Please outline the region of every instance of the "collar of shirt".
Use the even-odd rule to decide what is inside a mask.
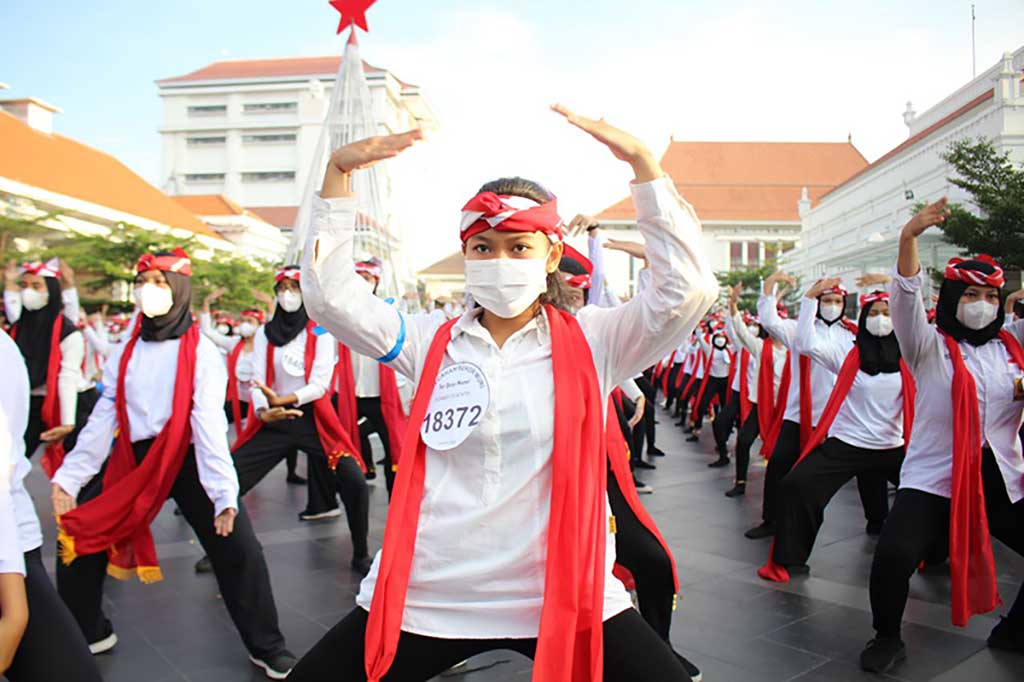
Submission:
[[[483,308],[476,308],[466,312],[452,328],[452,340],[463,334],[474,337],[489,345],[497,347],[492,335],[480,322],[483,312]],[[548,321],[546,316],[542,311],[529,321],[526,325],[509,336],[505,344],[514,343],[531,334],[536,334],[540,343],[550,343],[550,333]]]

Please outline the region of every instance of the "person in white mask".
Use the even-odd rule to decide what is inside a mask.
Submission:
[[[320,197],[315,200],[304,254],[303,277],[310,314],[352,349],[378,359],[418,383],[389,512],[383,548],[363,582],[354,609],[303,658],[289,679],[307,682],[332,675],[346,679],[428,680],[464,658],[501,647],[529,655],[546,679],[601,678],[600,648],[604,648],[604,680],[688,680],[691,675],[635,610],[611,571],[615,560],[606,489],[606,455],[601,448],[608,395],[618,385],[666,356],[678,339],[686,337],[717,295],[717,281],[700,251],[700,224],[648,149],[635,138],[605,122],[582,118],[560,106],[554,109],[633,168],[632,193],[652,275],[649,289],[615,310],[586,305],[576,317],[554,305],[563,302],[564,279],[557,271],[563,251],[561,224],[553,195],[534,182],[514,177],[484,184],[463,209],[460,233],[465,259],[466,289],[474,303],[465,314],[440,326],[432,318],[402,314],[370,294],[351,270],[357,206],[348,185],[352,173],[398,153],[422,137],[421,131],[357,141],[333,152]],[[559,607],[544,595],[561,595]]]
[[[929,325],[922,296],[924,280],[916,239],[931,226],[943,224],[947,215],[945,197],[919,211],[902,229],[890,303],[893,326],[904,357],[917,384],[913,429],[902,470],[900,488],[875,551],[869,585],[875,635],[861,654],[862,669],[885,674],[908,655],[901,637],[901,623],[909,592],[909,580],[934,543],[948,537],[952,588],[952,622],[964,627],[972,615],[990,612],[1001,603],[990,539],[994,537],[1018,555],[1024,556],[1024,462],[1019,435],[1024,399],[1024,321],[1005,324],[1000,291],[1006,281],[1001,267],[992,257],[953,258],[946,266],[937,304],[935,326]],[[989,647],[1024,654],[1024,590],[1019,590],[1010,608],[988,637]]]

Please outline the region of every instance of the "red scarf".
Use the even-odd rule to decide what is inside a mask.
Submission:
[[[744,348],[741,353],[739,371],[741,372],[740,377],[740,406],[741,424],[745,423],[751,411],[752,407],[749,397],[749,383],[748,379],[749,369],[749,363],[751,359],[751,353]]]
[[[610,469],[630,509],[647,531],[651,533],[662,547],[671,562],[675,595],[679,594],[679,586],[674,557],[654,521],[641,502],[628,463],[631,457],[630,451],[625,436],[620,428],[615,409],[610,399],[609,407],[605,422],[606,433],[605,435]],[[631,589],[632,575],[627,568],[617,563],[614,570],[616,576],[626,584],[627,589]],[[612,399],[617,399],[614,391]],[[615,390],[621,394],[620,389]]]
[[[799,391],[799,409],[800,421],[799,428],[801,449],[810,439],[813,428],[813,392],[811,386],[811,378],[812,366],[810,358],[804,355],[799,355],[800,380]],[[858,332],[857,325],[844,317],[839,323],[855,336]],[[833,293],[841,293],[837,291]]]
[[[228,382],[226,393],[227,400],[231,405],[233,420],[236,429],[236,433],[241,433],[244,429],[241,415],[240,398],[238,390],[238,382],[236,372],[236,367],[244,346],[244,341],[241,339],[227,356]]]
[[[803,448],[794,468],[799,464],[826,439],[829,430],[839,412],[860,369],[860,358],[859,347],[855,344],[848,354],[839,372],[836,383],[815,429]],[[900,373],[902,381],[902,406],[903,436],[905,445],[909,443],[912,431],[916,386],[912,375],[904,360],[900,358]],[[774,540],[770,549],[768,562],[757,571],[759,577],[776,582],[788,582],[790,578],[787,568],[774,562]]]
[[[398,389],[394,370],[377,362],[382,417],[383,415],[389,438],[392,460],[392,468],[397,467],[407,423]],[[335,371],[338,389],[338,417],[349,433],[358,434],[358,410],[352,361],[350,350],[345,344],[338,342],[338,360]],[[358,438],[352,438],[361,457],[361,443]]]
[[[674,361],[678,351],[674,350],[671,355],[667,364],[665,365],[662,377],[662,392],[667,398],[668,394],[668,383],[670,371],[673,366]]]
[[[759,429],[762,437],[762,447],[761,454],[766,458],[770,458],[779,437],[788,401],[788,396],[792,375],[791,353],[787,351],[777,394],[775,390],[774,359],[775,346],[770,338],[764,340],[759,363],[757,403]]]
[[[958,626],[965,626],[972,615],[986,613],[996,608],[1000,602],[988,526],[981,471],[982,463],[981,443],[983,438],[975,379],[965,364],[959,344],[950,336],[943,334],[952,365],[953,448],[950,523],[950,570],[952,582],[952,622]],[[1024,369],[1024,350],[1009,332],[1002,330],[998,334],[1013,362]]]
[[[59,399],[59,378],[62,355],[60,345],[63,326],[63,315],[57,315],[51,332],[50,349],[46,373],[46,391],[41,410],[41,417],[45,431],[62,425],[62,418]],[[53,475],[63,462],[65,453],[62,441],[47,445],[41,463],[42,468],[47,477],[52,479]],[[10,336],[12,340],[16,340],[18,328],[16,323],[12,328]]]
[[[107,573],[118,579],[127,579],[137,575],[142,582],[151,583],[162,579],[150,525],[162,508],[183,465],[191,440],[191,418],[199,331],[196,325],[191,325],[180,339],[173,391],[171,415],[141,463],[137,465],[132,446],[125,393],[129,361],[140,337],[141,317],[120,359],[115,402],[118,432],[103,480],[103,493],[58,518],[59,554],[65,565],[70,565],[78,555],[88,555],[106,551],[109,559]]]
[[[690,378],[681,395],[685,395],[689,393],[698,379],[696,370],[698,363],[704,362],[705,370],[705,378],[707,375],[711,360],[710,353],[706,359],[701,355],[701,351],[696,351],[691,373]],[[684,376],[684,372],[680,372],[677,381],[676,388],[681,387]],[[702,382],[703,385],[703,377]]]
[[[331,391],[327,390],[321,398],[313,402],[314,419],[319,438],[332,471],[336,468],[338,461],[343,457],[353,457],[365,474],[366,468],[359,456],[352,456],[358,451],[352,443],[348,433],[340,422],[331,402]],[[239,435],[232,447],[232,452],[236,452],[239,448],[254,437],[263,426],[263,421],[256,416],[254,403],[250,402],[249,418],[245,428]],[[316,353],[317,336],[314,332],[317,325],[311,321],[306,325],[306,339],[304,351],[305,378],[308,383]],[[266,356],[266,385],[273,386],[275,373],[274,366],[275,347],[268,342]]]
[[[601,678],[603,667],[603,619],[607,473],[603,421],[605,412],[589,345],[574,317],[545,305],[550,328],[554,393],[554,445],[552,455],[552,487],[543,604],[532,678],[534,682],[590,682]],[[381,560],[366,631],[365,661],[369,682],[379,682],[387,674],[396,653],[414,550],[425,479],[425,446],[419,433],[456,320],[451,320],[439,329],[429,347],[411,414],[386,526]]]

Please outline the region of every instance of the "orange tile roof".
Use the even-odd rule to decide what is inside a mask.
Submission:
[[[265,221],[277,227],[291,229],[294,225],[299,210],[297,206],[267,206],[263,207],[248,207],[246,210],[250,211]]]
[[[178,195],[171,198],[196,215],[201,216],[245,215],[248,211],[223,194],[211,194],[207,195]]]
[[[799,222],[798,205],[803,187],[807,187],[812,203],[833,187],[867,166],[867,161],[851,143],[726,142],[672,142],[662,158],[661,165],[675,181],[680,194],[692,204],[702,220],[741,221],[746,220]],[[597,214],[598,220],[633,220],[635,215],[631,199],[627,198]]]
[[[464,255],[460,250],[438,261],[419,272],[420,275],[457,276],[464,274]]]
[[[215,62],[190,73],[157,81],[158,85],[185,83],[203,81],[263,78],[335,75],[339,70],[342,56],[332,56],[245,60],[232,60]],[[387,73],[385,69],[373,66],[363,61],[364,69],[367,74]],[[398,80],[404,87],[411,88],[417,87]]]
[[[119,211],[128,214],[217,239],[222,239],[195,215],[137,175],[114,157],[69,138],[56,134],[47,134],[32,128],[11,114],[0,110],[0,138],[3,142],[3,152],[0,156],[0,177]]]

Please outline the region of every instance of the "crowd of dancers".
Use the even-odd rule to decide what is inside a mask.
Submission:
[[[989,256],[951,260],[929,311],[916,239],[947,216],[944,198],[925,207],[904,226],[892,275],[864,275],[856,297],[837,279],[822,279],[799,291],[797,281],[783,272],[722,291],[700,249],[700,221],[643,143],[621,130],[557,106],[553,110],[633,169],[631,189],[642,244],[604,239],[597,222],[583,214],[563,224],[554,196],[539,184],[516,176],[485,183],[463,207],[459,235],[465,257],[466,307],[442,301],[427,313],[379,295],[382,263],[352,258],[358,205],[349,185],[353,173],[400,153],[420,140],[420,131],[361,140],[334,151],[312,210],[301,264],[282,267],[259,295],[261,306],[226,316],[210,309],[223,291],[194,300],[191,258],[182,250],[139,254],[132,316],[87,317],[80,307],[72,270],[57,260],[7,267],[3,300],[10,331],[0,335],[5,380],[0,389],[0,668],[10,680],[101,680],[94,657],[118,646],[116,626],[102,609],[105,578],[163,579],[150,525],[170,497],[206,553],[196,570],[213,573],[247,656],[273,680],[427,680],[477,654],[504,648],[531,657],[536,682],[701,680],[700,668],[672,648],[669,631],[679,590],[675,559],[639,497],[653,491],[634,472],[657,467],[656,408],[660,404],[695,443],[710,432],[716,457],[708,467],[736,467],[728,499],[756,493],[747,486],[752,455],[766,459],[761,522],[744,536],[766,542],[761,579],[784,582],[806,572],[826,506],[855,477],[869,534],[878,538],[868,583],[875,636],[866,635],[861,667],[885,674],[908,655],[900,633],[910,578],[917,569],[949,572],[956,625],[1000,606],[991,538],[1024,555],[1024,464],[1020,435],[1024,405],[1024,322],[1017,313],[1024,291],[1004,297],[1003,269]],[[267,563],[242,499],[284,460],[287,482],[308,488],[303,522],[345,516],[353,553],[338,560],[363,577],[352,611],[300,658],[289,650],[280,628]],[[636,295],[622,302],[605,282],[604,250],[621,250],[641,262]],[[1024,654],[1024,593],[1019,593],[987,640],[990,646]],[[382,548],[369,546],[369,481],[382,475],[390,501]],[[42,564],[39,513],[57,518],[56,590]],[[34,461],[52,483],[51,501],[32,500],[23,485]],[[756,315],[740,310],[741,294],[757,287]],[[588,239],[586,256],[565,243],[578,234]]]

